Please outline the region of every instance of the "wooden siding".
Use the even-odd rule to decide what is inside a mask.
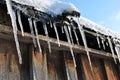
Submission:
[[[60,42],[60,47],[58,46],[57,41],[56,39],[50,38],[50,42],[52,47],[52,53],[49,53],[47,44],[47,40],[45,36],[39,35],[39,37],[41,44],[43,52],[44,53],[39,53],[39,50],[33,47],[32,43],[32,39],[30,34],[27,33],[26,32],[24,37],[22,37],[20,32],[18,30],[18,35],[20,44],[20,48],[22,52],[22,55],[23,63],[21,66],[18,62],[18,58],[14,41],[13,33],[12,30],[9,16],[7,13],[5,6],[4,6],[0,4],[0,80],[120,80],[120,64],[115,64],[112,57],[111,53],[109,53],[102,51],[96,50],[91,48],[87,48],[90,53],[92,61],[92,67],[93,67],[92,71],[91,71],[87,57],[86,52],[83,46],[73,45],[73,49],[75,57],[76,63],[76,68],[75,66],[70,52],[69,46],[70,46],[67,42],[61,41]],[[118,58],[115,55],[116,59]]]

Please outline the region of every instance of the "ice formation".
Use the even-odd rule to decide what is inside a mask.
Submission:
[[[115,63],[118,63],[116,62],[115,53],[114,52],[112,43],[110,38],[108,37],[107,36],[108,40],[108,44],[109,43],[112,54],[112,55],[114,59]]]
[[[37,42],[40,54],[41,52],[42,54],[42,51],[39,39],[38,34],[37,26],[36,25],[36,21],[35,20],[33,21],[35,32],[37,38]]]
[[[86,37],[84,30],[83,25],[88,28],[95,31],[97,35],[96,36],[99,48],[101,48],[102,45],[105,50],[105,36],[102,36],[105,35],[106,35],[113,57],[116,63],[115,54],[113,48],[114,46],[111,44],[116,41],[116,37],[118,39],[120,39],[120,35],[119,34],[112,31],[106,28],[96,24],[93,22],[83,17],[73,16],[68,15],[70,16],[65,15],[68,16],[65,18],[69,19],[70,22],[64,21],[60,24],[64,24],[62,27],[61,25],[62,33],[65,33],[69,44],[70,44],[70,48],[71,54],[72,55],[75,66],[76,66],[75,58],[73,53],[73,49],[72,48],[74,43],[73,39],[72,30],[73,32],[76,40],[78,45],[79,45],[79,39],[76,30],[75,26],[72,22],[71,18],[77,23],[78,27],[78,29],[82,37],[82,38],[84,45],[88,58],[91,69],[92,69],[92,65],[88,49]],[[34,10],[37,10],[48,14],[52,16],[52,18],[53,18],[59,15],[62,15],[63,12],[67,12],[72,13],[74,11],[79,12],[79,11],[73,4],[69,3],[62,2],[58,0],[44,0],[46,1],[40,0],[12,0],[13,1],[20,4],[34,7],[33,11]],[[19,58],[19,62],[22,63],[21,53],[20,51],[18,39],[17,35],[17,31],[16,16],[14,9],[13,11],[11,0],[7,0],[6,0],[7,8],[8,8],[8,12],[10,15],[12,23],[14,35],[16,46]],[[37,27],[36,23],[35,16],[30,16],[28,19],[28,20],[30,27],[31,33],[33,40],[34,45],[39,48],[40,52],[42,52],[41,46],[39,41]],[[47,27],[46,25],[47,21],[43,20],[43,18],[42,17],[43,27],[47,40],[49,51],[51,54],[51,47],[50,40]],[[56,22],[49,19],[50,26],[52,29],[53,27],[57,38],[58,44],[60,47],[60,42],[59,35],[57,29]],[[24,37],[24,32],[22,23],[21,18],[20,11],[17,10],[18,22],[19,23],[22,34]],[[120,57],[119,48],[120,46],[118,46],[120,43],[116,43],[118,44],[115,44],[115,50],[120,61]],[[26,8],[21,12],[25,13]],[[102,44],[101,46],[100,41],[101,39]],[[111,38],[107,37],[109,36],[113,37]],[[97,33],[101,33],[102,35],[101,35]],[[23,9],[22,7],[21,9]]]
[[[24,36],[24,32],[23,27],[21,20],[21,15],[19,9],[17,12],[18,20],[20,27],[22,35],[23,36]]]
[[[49,51],[51,54],[51,48],[49,36],[46,24],[44,23],[43,22],[43,26],[45,33],[48,45]]]
[[[28,20],[29,24],[32,37],[34,45],[34,47],[37,47],[35,36],[33,28],[33,22],[31,18],[28,18]]]
[[[60,41],[57,29],[55,23],[53,23],[53,25],[56,35],[58,43],[59,47],[60,45]]]
[[[67,26],[64,26],[65,33],[69,44],[70,46],[70,50],[73,60],[75,66],[76,68],[76,63],[75,58],[72,47],[73,47],[71,43],[69,34],[67,28]]]
[[[99,48],[101,48],[100,41],[98,34],[97,32],[97,38],[96,36],[97,40],[97,41]]]
[[[19,63],[22,64],[22,60],[20,48],[18,40],[17,32],[17,28],[16,17],[15,12],[12,8],[12,4],[11,0],[6,0],[7,7],[8,11],[8,14],[10,14],[10,16],[12,24],[14,36],[16,47],[19,59]]]

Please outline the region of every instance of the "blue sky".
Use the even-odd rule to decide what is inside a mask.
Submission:
[[[72,3],[80,10],[81,16],[86,17],[86,18],[91,20],[96,23],[106,27],[112,29],[112,30],[120,33],[120,0],[60,0],[66,2],[70,2]]]

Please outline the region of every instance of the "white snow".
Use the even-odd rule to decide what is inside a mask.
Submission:
[[[80,24],[83,25],[84,25],[89,28],[97,32],[97,33],[101,33],[105,35],[112,36],[114,38],[119,38],[120,40],[120,34],[113,31],[107,28],[97,24],[81,16],[80,19]],[[112,24],[112,23],[111,22],[111,24]]]
[[[79,11],[72,3],[67,3],[57,0],[43,0],[45,1],[41,0],[12,0],[14,1],[21,4],[32,6],[37,10],[52,14],[57,15],[62,14],[63,11],[71,12],[74,11],[80,12]]]

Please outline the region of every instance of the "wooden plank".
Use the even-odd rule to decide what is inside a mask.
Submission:
[[[115,64],[111,61],[105,60],[104,63],[107,75],[108,80],[119,80],[119,77],[115,67]]]
[[[93,76],[95,80],[106,80],[105,76],[104,78],[103,68],[102,70],[102,65],[103,65],[105,64],[101,64],[100,59],[98,58],[92,58],[92,60],[93,66],[92,64],[93,68],[93,71],[94,75]]]
[[[81,55],[79,54],[75,54],[76,64],[77,65],[76,68],[78,79],[79,80],[86,80],[86,79],[83,67],[81,60]]]
[[[65,67],[64,62],[63,54],[61,52],[54,50],[52,50],[52,53],[49,53],[47,50],[47,54],[48,66],[48,79],[51,80],[67,80],[66,77]]]
[[[25,64],[29,64],[27,62],[28,57],[27,59],[28,56],[26,55],[25,57],[26,52],[27,54],[27,50],[26,46],[28,45],[24,46],[26,44],[21,44],[22,49],[21,47],[23,61],[23,63],[21,66],[18,61],[18,57],[16,49],[14,42],[0,39],[0,71],[1,75],[0,73],[0,78],[3,78],[1,79],[0,80],[24,80],[29,79],[29,75],[28,66]],[[24,59],[23,57],[24,55]]]
[[[77,71],[75,66],[74,63],[73,59],[70,53],[66,52],[64,52],[64,58],[66,69],[67,79],[70,80],[78,80]]]
[[[0,80],[20,80],[20,72],[19,68],[18,61],[17,57],[15,53],[16,53],[15,49],[13,45],[13,43],[10,43],[4,40],[5,41],[1,40],[0,41]]]
[[[0,38],[13,41],[14,39],[12,30],[9,26],[1,25],[0,26]],[[58,50],[61,51],[59,50],[64,51],[62,50],[66,51],[70,51],[69,48],[70,44],[69,43],[64,41],[60,41],[60,45],[61,45],[59,48],[58,43],[56,39],[50,38],[50,42],[51,42],[52,49]],[[98,50],[92,49],[93,48],[88,48],[88,50],[90,53],[90,55],[92,55],[96,57],[104,58],[108,58],[113,59],[113,57],[111,53],[106,52]],[[18,37],[20,42],[23,42],[27,44],[33,43],[32,40],[32,38],[33,36],[27,33],[26,32],[24,37],[22,37],[20,32],[18,30]],[[74,54],[75,53],[86,54],[86,52],[83,46],[73,45]],[[39,35],[39,38],[42,46],[47,47],[47,40],[45,36],[41,35]],[[117,56],[114,57],[117,58]]]
[[[91,70],[88,59],[86,55],[82,55],[81,58],[82,63],[85,74],[86,78],[86,80],[94,80],[93,73]]]
[[[33,51],[32,55],[33,59],[33,65],[32,63],[33,67],[33,76],[34,80],[48,80],[48,77],[47,74],[48,76],[47,72],[48,74],[47,69],[47,63],[46,52],[43,52],[43,54],[38,51],[40,50],[36,49],[33,49],[32,53]]]

